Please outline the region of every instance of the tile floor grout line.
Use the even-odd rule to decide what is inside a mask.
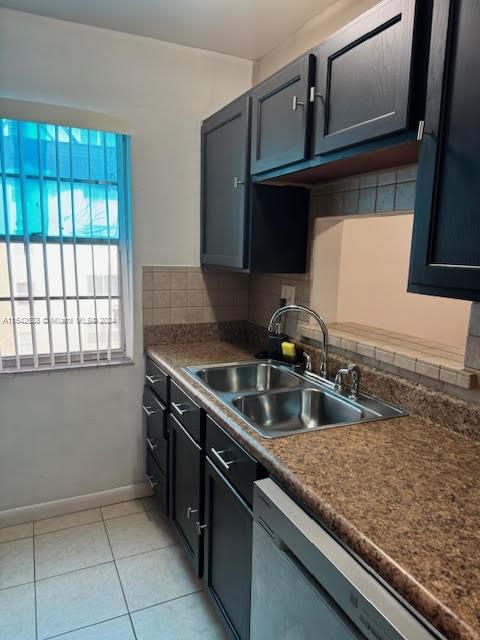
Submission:
[[[57,533],[75,528],[90,526],[90,525],[97,524],[102,522],[102,520],[98,520],[90,522],[78,524],[65,527],[61,529],[57,529],[40,533],[34,534],[34,536],[38,538],[39,537],[51,534]]]
[[[113,560],[110,560],[82,567],[76,569],[72,569],[67,571],[36,579],[36,582],[42,582],[42,581],[76,572],[108,564],[116,560],[114,556],[112,551]],[[178,546],[177,542],[160,547],[158,547],[145,551],[136,553],[126,556],[122,556],[121,558],[117,558],[117,560],[122,560],[130,558],[175,546]],[[0,591],[14,586],[21,586],[25,584],[31,584],[28,582],[17,585],[14,585],[0,589]]]
[[[101,510],[104,508],[131,501],[121,501],[123,502],[109,504],[98,507],[91,507],[84,509],[63,514],[56,516],[52,516],[38,520],[34,520],[11,524],[4,525],[0,527],[0,532],[4,529],[11,527],[21,526],[29,524],[32,524],[32,535],[16,538],[4,542],[12,542],[17,540],[29,538],[35,535],[35,528],[34,526],[36,522],[44,522],[51,519],[69,516],[75,514],[97,509],[100,510],[102,517],[98,520],[93,521],[89,523],[83,523],[86,524],[92,524],[104,520]],[[123,514],[105,519],[107,520],[114,519],[128,515],[133,515],[144,512],[145,513],[156,511],[160,509],[143,509],[143,511],[139,511],[131,514]],[[50,531],[44,533],[51,533],[83,525],[72,525],[70,526]],[[143,498],[134,498],[133,500],[143,500],[154,496],[146,496]],[[43,533],[36,535],[44,535]],[[1,541],[0,544],[4,544]]]
[[[6,587],[2,587],[0,588],[0,592],[6,591],[6,590],[15,588],[28,585],[30,584],[34,584],[34,579],[33,581],[23,582],[18,584],[12,585]]]
[[[103,519],[103,524],[105,532],[114,563],[115,569],[122,593],[124,599],[125,605],[134,637],[135,640],[137,640],[137,637],[134,625],[130,613],[129,607],[120,575],[111,543],[105,523],[105,519]]]
[[[198,593],[203,593],[204,591],[203,587],[199,589],[179,596],[155,603],[151,605],[137,609],[135,609],[129,613],[137,613],[143,611],[165,604],[176,601],[189,596],[194,595]]]
[[[38,640],[38,623],[37,600],[37,596],[36,567],[35,544],[35,537],[33,534],[32,539],[33,561],[33,577],[34,599],[34,605],[35,627],[35,639]]]
[[[121,614],[123,615],[113,617],[80,627],[63,632],[60,634],[49,636],[41,640],[53,640],[57,638],[60,638],[74,632],[86,629],[114,620],[122,618],[127,616],[129,614]]]

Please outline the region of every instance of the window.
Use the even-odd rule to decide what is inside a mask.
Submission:
[[[121,134],[0,118],[0,368],[4,371],[82,364],[91,361],[112,361],[126,356],[130,327],[130,226],[128,200],[128,163],[129,137]]]

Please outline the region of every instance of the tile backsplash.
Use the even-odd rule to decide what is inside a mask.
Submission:
[[[311,216],[343,216],[410,211],[414,209],[416,184],[417,165],[409,165],[386,171],[365,174],[344,179],[338,179],[314,188],[311,193]]]
[[[224,272],[194,267],[158,267],[143,267],[143,321],[145,326],[207,323],[240,320],[246,320],[248,316],[248,275]]]

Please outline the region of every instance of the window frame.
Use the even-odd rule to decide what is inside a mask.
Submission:
[[[66,351],[55,351],[49,322],[49,352],[37,353],[35,342],[36,327],[31,323],[32,353],[24,354],[19,353],[17,325],[13,327],[15,355],[3,355],[0,350],[0,373],[16,373],[104,365],[115,365],[133,362],[133,279],[130,171],[130,158],[131,138],[129,134],[101,128],[93,129],[88,127],[4,116],[0,115],[0,120],[14,120],[18,127],[19,164],[17,173],[6,171],[4,137],[0,134],[0,196],[3,200],[5,233],[0,233],[0,243],[6,246],[6,271],[10,281],[8,287],[11,296],[0,296],[0,302],[8,303],[12,311],[12,321],[15,325],[15,307],[17,302],[28,302],[32,310],[32,303],[44,301],[48,310],[50,301],[62,301],[66,310],[67,301],[76,301],[78,306],[80,300],[93,300],[97,319],[96,300],[118,301],[120,346],[103,348],[98,344],[98,329],[96,328],[97,348],[83,350],[79,327],[79,349],[69,350],[69,329],[65,326]],[[59,221],[62,217],[62,208],[60,200],[61,183],[70,185],[73,204],[73,189],[75,184],[88,185],[91,208],[91,185],[105,186],[108,221],[108,186],[114,186],[117,191],[117,214],[118,238],[76,236],[73,208],[72,215],[73,233],[63,236],[59,226],[59,235],[46,235],[44,230],[45,220],[43,204],[43,186],[45,182],[53,182],[57,185]],[[69,131],[70,157],[71,162],[72,129],[82,129],[88,132],[88,140],[92,132],[103,134],[105,172],[107,163],[105,134],[115,134],[117,181],[111,181],[105,173],[105,180],[64,177],[59,176],[59,127],[66,127]],[[64,280],[63,245],[73,245],[73,259],[77,278],[77,259],[75,247],[79,245],[92,246],[93,281],[96,279],[93,252],[95,246],[117,246],[118,289],[116,294],[97,295],[94,281],[92,295],[80,295],[77,280],[75,295],[67,295]],[[40,161],[38,175],[24,173],[20,127],[21,123],[32,123],[37,126],[39,150],[40,126],[55,126],[55,152],[57,176],[44,176]],[[45,291],[40,296],[32,293],[32,277],[28,272],[30,259],[29,250],[30,244],[39,244],[44,248],[43,261],[46,260],[46,248],[50,243],[61,247],[62,275],[62,295],[49,295],[46,275],[44,274]],[[6,182],[10,177],[20,180],[20,196],[24,235],[8,233],[8,211],[6,207]],[[27,179],[38,180],[41,206],[42,233],[27,233],[25,183]],[[12,262],[10,252],[12,246],[17,243],[24,247],[27,266],[27,295],[14,295],[10,271]],[[90,142],[88,142],[88,166],[90,172]]]

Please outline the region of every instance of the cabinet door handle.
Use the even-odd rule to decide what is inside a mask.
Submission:
[[[424,120],[420,120],[418,125],[417,134],[417,141],[422,141],[424,136],[427,135],[433,135],[433,132],[425,129],[425,122]]]
[[[155,477],[147,474],[147,480],[150,485],[152,489],[156,489],[155,488],[158,484],[159,483],[151,479]]]
[[[198,520],[196,523],[197,536],[201,536],[202,532],[202,530],[207,528],[207,524],[203,524],[202,526]]]
[[[187,519],[190,519],[192,514],[197,513],[198,513],[198,509],[195,509],[191,507],[189,507],[188,506],[186,515]]]
[[[292,107],[293,111],[296,111],[299,106],[304,107],[306,103],[299,101],[297,96],[293,96],[292,103]]]
[[[182,416],[187,413],[194,411],[196,407],[193,407],[186,402],[182,403],[173,403],[172,401],[172,407]],[[182,407],[186,407],[187,408],[182,408]]]
[[[156,450],[158,448],[158,444],[153,442],[150,438],[147,437],[146,440],[147,444],[152,452]]]
[[[231,465],[235,462],[234,460],[226,461],[222,458],[220,454],[225,453],[227,453],[227,450],[223,450],[219,451],[212,447],[211,452],[215,458],[226,471],[230,471],[230,465]]]
[[[316,98],[324,100],[323,99],[323,95],[317,92],[316,93],[316,88],[317,87],[313,86],[311,88],[310,86],[309,101],[312,103],[314,103]]]
[[[161,378],[153,376],[147,375],[145,375],[146,380],[151,384],[155,384],[161,381]]]
[[[239,177],[234,177],[233,180],[233,186],[235,189],[239,187],[238,186],[246,184],[245,183],[245,181],[238,178]]]
[[[421,141],[423,139],[425,128],[425,122],[424,120],[420,120],[418,125],[417,136],[417,141]]]
[[[150,417],[150,416],[154,415],[159,412],[154,411],[150,406],[148,406],[142,405],[143,410],[146,414],[146,415]]]

